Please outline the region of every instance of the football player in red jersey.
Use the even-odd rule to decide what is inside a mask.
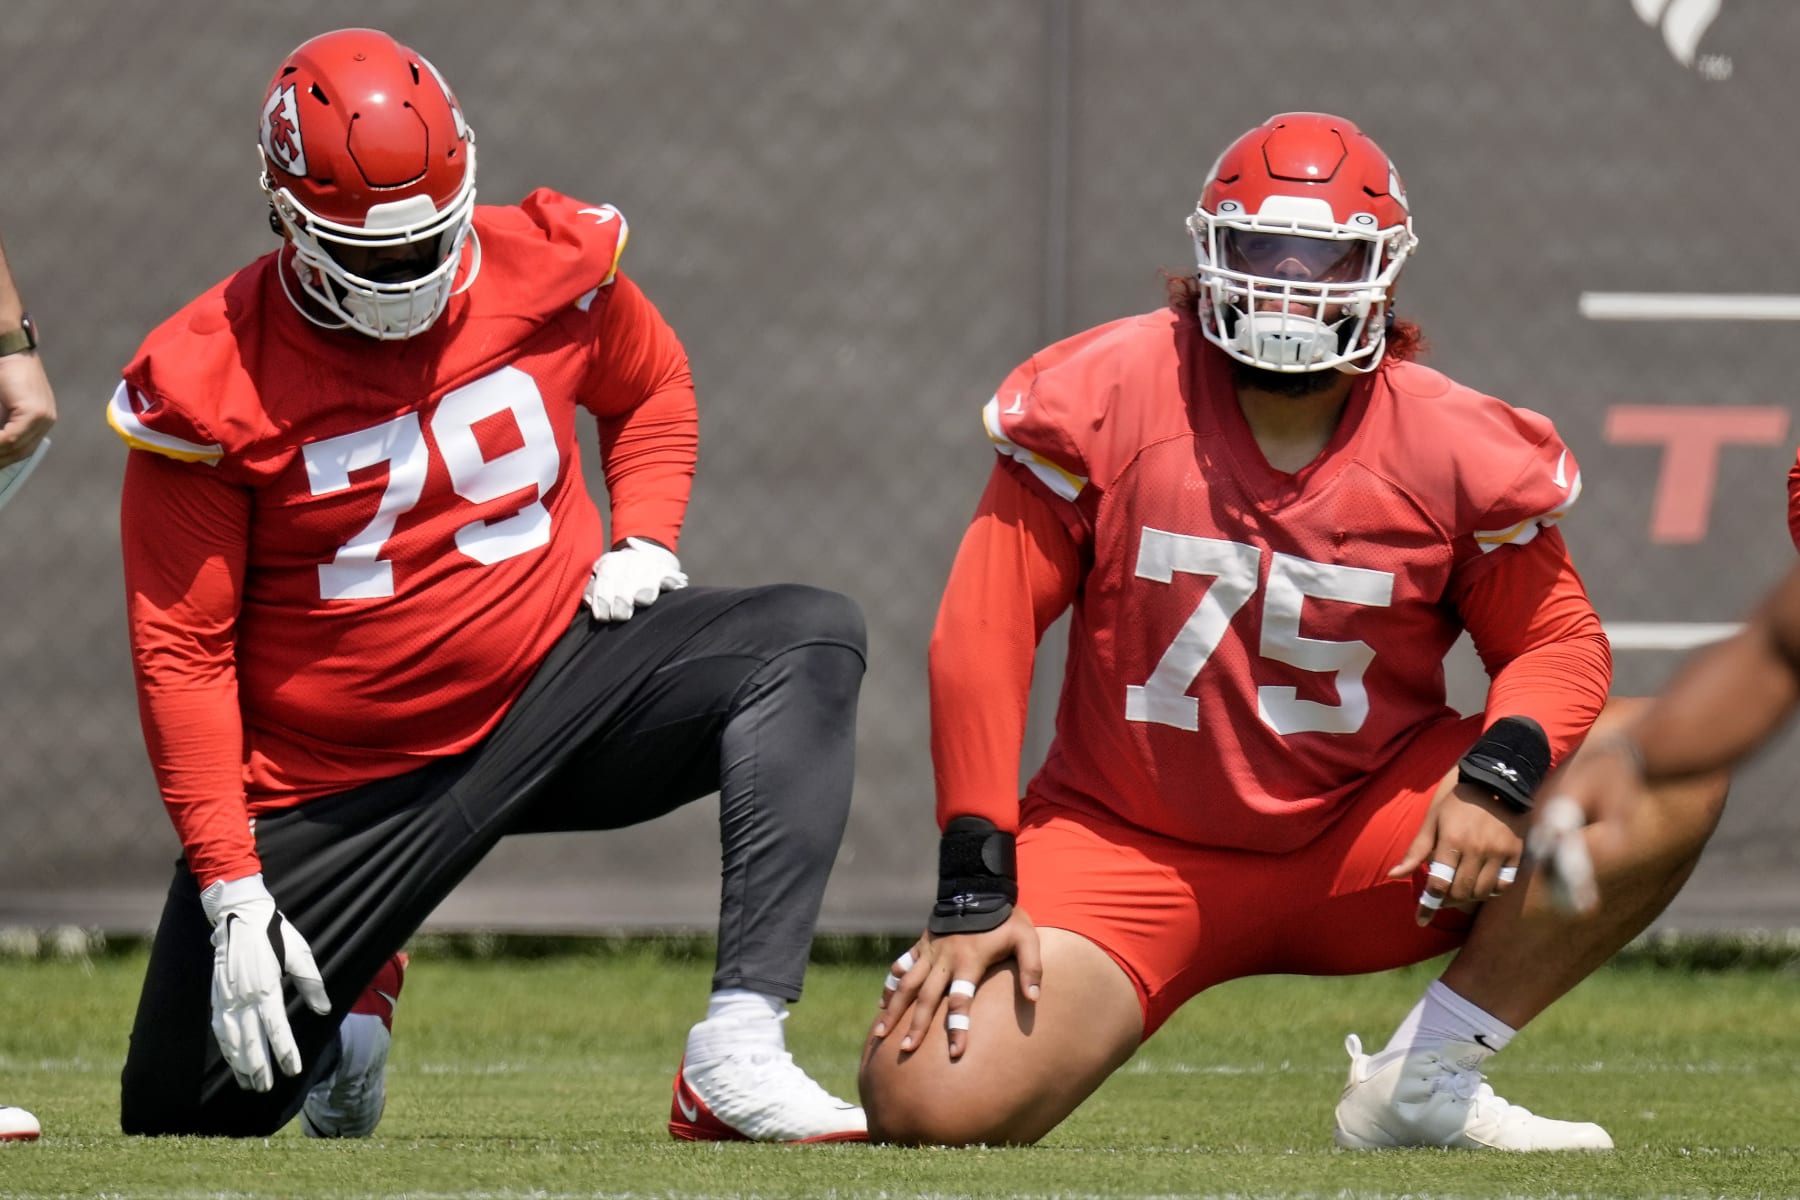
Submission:
[[[826,1094],[786,1053],[781,1021],[800,988],[821,897],[846,819],[864,642],[861,613],[846,597],[805,587],[690,588],[675,553],[696,460],[696,407],[686,353],[655,307],[618,267],[628,231],[620,212],[540,189],[512,207],[475,206],[475,137],[432,64],[384,33],[352,28],[310,39],[280,63],[261,106],[262,185],[282,247],[216,285],[153,332],[125,371],[108,416],[129,445],[121,513],[128,611],[144,738],[183,851],[154,944],[123,1079],[123,1126],[131,1133],[266,1136],[300,1113],[315,1135],[367,1135],[382,1111],[382,1076],[405,939],[505,834],[614,828],[648,820],[716,790],[721,798],[723,893],[715,990],[675,1078],[670,1127],[682,1139],[861,1140],[862,1110]],[[596,419],[611,511],[608,531],[581,477],[576,414]]]
[[[1543,775],[1584,736],[1607,700],[1610,651],[1556,526],[1580,493],[1578,466],[1548,419],[1472,391],[1415,362],[1419,330],[1394,318],[1394,287],[1415,243],[1405,192],[1387,156],[1351,122],[1324,114],[1278,115],[1235,141],[1213,166],[1191,218],[1198,272],[1172,282],[1169,308],[1101,326],[1039,352],[1006,378],[984,413],[998,460],[950,575],[930,650],[932,738],[941,831],[939,896],[926,932],[893,966],[860,1075],[873,1138],[899,1142],[1030,1143],[1058,1124],[1185,1001],[1215,983],[1258,973],[1369,973],[1464,948],[1380,1052],[1365,1056],[1355,1035],[1335,1139],[1345,1148],[1430,1145],[1517,1150],[1610,1147],[1598,1125],[1544,1119],[1499,1099],[1483,1081],[1481,1061],[1643,927],[1674,893],[1716,821],[1724,786],[1710,779],[1676,792],[1657,839],[1599,864],[1619,893],[1603,916],[1563,920],[1519,873],[1525,812]],[[1053,747],[1020,801],[1016,784],[1036,644],[1053,619],[1074,609]],[[1466,630],[1492,676],[1485,715],[1465,719],[1445,704],[1444,655]]]

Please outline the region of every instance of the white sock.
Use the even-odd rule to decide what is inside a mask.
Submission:
[[[786,1008],[786,1001],[779,997],[742,988],[729,988],[712,992],[705,1020],[725,1019],[732,1020],[779,1018]]]
[[[1417,1046],[1449,1042],[1477,1044],[1495,1053],[1503,1049],[1516,1034],[1515,1030],[1449,988],[1439,980],[1430,984],[1421,998],[1394,1033],[1381,1056],[1404,1054]]]
[[[785,999],[745,989],[723,989],[711,995],[706,1018],[690,1028],[685,1049],[685,1063],[690,1069],[748,1051],[765,1053],[786,1051],[782,1024],[786,1014]]]

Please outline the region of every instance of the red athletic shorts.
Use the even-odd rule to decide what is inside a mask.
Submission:
[[[1473,914],[1446,908],[1425,928],[1416,924],[1417,900],[1426,880],[1424,865],[1409,879],[1386,879],[1416,835],[1438,784],[1482,729],[1478,716],[1429,726],[1352,796],[1338,820],[1313,843],[1281,855],[1194,846],[1027,797],[1017,846],[1022,906],[1037,926],[1070,930],[1096,943],[1124,968],[1139,993],[1147,1039],[1187,1000],[1219,982],[1260,974],[1342,975],[1375,972],[1431,958],[1463,943]]]

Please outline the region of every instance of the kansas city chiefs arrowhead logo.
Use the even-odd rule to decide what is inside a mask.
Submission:
[[[290,84],[275,90],[265,103],[261,123],[262,145],[270,160],[287,174],[305,177],[307,170],[304,143],[301,135],[295,85]]]
[[[1405,192],[1404,187],[1396,170],[1390,160],[1389,169],[1388,194],[1394,198],[1404,210],[1410,213],[1410,205]]]
[[[467,139],[469,132],[465,118],[458,102],[441,74],[431,62],[421,57],[419,61],[428,69],[436,81],[451,109],[457,138],[459,141]]]

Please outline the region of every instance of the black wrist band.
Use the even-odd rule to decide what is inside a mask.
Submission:
[[[1488,789],[1516,812],[1531,811],[1534,794],[1550,767],[1550,751],[1547,736],[1537,722],[1528,717],[1513,716],[1503,718],[1487,729],[1458,763],[1458,779]]]
[[[1000,831],[990,820],[965,816],[953,818],[947,825],[940,840],[938,896],[926,927],[934,934],[985,932],[1006,922],[1018,898],[1015,835]]]

